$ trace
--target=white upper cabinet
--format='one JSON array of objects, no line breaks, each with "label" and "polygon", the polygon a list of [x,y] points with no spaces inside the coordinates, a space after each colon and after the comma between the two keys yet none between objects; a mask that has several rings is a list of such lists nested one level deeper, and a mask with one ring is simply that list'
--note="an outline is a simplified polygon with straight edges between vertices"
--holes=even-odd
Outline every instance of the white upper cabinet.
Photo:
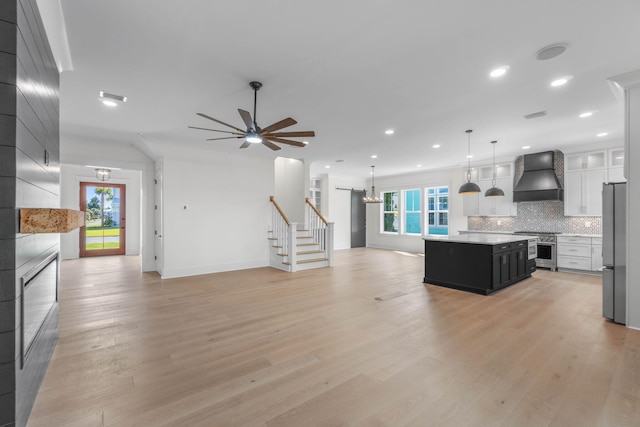
[{"label": "white upper cabinet", "polygon": [[565,155],[565,171],[564,202],[565,216],[602,216],[602,186],[604,182],[618,182],[622,174],[624,158],[624,151],[620,149],[613,149],[606,151],[597,151],[584,153]]},{"label": "white upper cabinet", "polygon": [[[472,170],[471,180],[479,185],[481,192],[477,194],[463,195],[463,215],[468,216],[515,216],[517,213],[517,206],[513,201],[513,163],[505,163],[496,165],[496,186],[504,191],[505,197],[484,197],[485,191],[492,187],[493,173],[493,165],[489,165],[477,167]],[[465,182],[466,180],[466,170],[465,172]]]},{"label": "white upper cabinet", "polygon": [[624,176],[624,159],[625,155],[624,148],[618,148],[609,150],[608,155],[609,160],[608,167],[609,165],[608,174],[608,182],[626,182],[626,178]]},{"label": "white upper cabinet", "polygon": [[595,152],[581,153],[577,154],[565,155],[565,172],[575,171],[588,170],[605,169],[607,168],[606,157],[607,151],[597,151]]}]

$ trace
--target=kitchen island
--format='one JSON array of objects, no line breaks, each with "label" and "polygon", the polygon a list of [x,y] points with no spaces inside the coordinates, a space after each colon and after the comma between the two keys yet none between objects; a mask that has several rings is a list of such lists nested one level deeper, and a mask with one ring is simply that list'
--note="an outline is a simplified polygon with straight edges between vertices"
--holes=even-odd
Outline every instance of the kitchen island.
[{"label": "kitchen island", "polygon": [[486,295],[530,277],[535,268],[535,260],[528,260],[528,236],[517,235],[491,234],[475,235],[444,236],[431,236],[423,238],[425,242],[425,268],[424,283],[432,284]]}]

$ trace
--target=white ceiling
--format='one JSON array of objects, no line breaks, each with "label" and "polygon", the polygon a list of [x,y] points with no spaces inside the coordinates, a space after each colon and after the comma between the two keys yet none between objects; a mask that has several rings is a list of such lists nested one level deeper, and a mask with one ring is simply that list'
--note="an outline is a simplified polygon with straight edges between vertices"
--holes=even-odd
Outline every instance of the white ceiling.
[{"label": "white ceiling", "polygon": [[[61,74],[61,137],[77,136],[132,143],[142,134],[151,148],[156,140],[226,151],[238,150],[239,140],[206,142],[215,134],[186,128],[190,125],[221,128],[195,114],[201,112],[242,128],[237,107],[252,111],[253,93],[248,83],[255,79],[265,84],[258,94],[258,123],[263,127],[290,115],[299,123],[285,130],[313,130],[317,133],[306,148],[288,147],[276,153],[262,146],[252,146],[242,152],[246,156],[288,157],[303,158],[319,169],[330,163],[332,174],[366,174],[373,163],[379,176],[416,171],[417,163],[428,169],[460,164],[466,162],[466,128],[474,129],[471,141],[474,160],[491,159],[491,139],[497,139],[498,158],[512,158],[522,153],[521,145],[531,145],[531,152],[623,139],[622,107],[607,82],[608,77],[640,69],[640,2],[636,0],[542,0],[534,1],[494,0],[409,1],[369,0],[282,0],[278,1],[146,0],[61,0],[73,68]],[[553,60],[535,61],[534,54],[544,46],[566,42],[569,50]],[[99,90],[128,97],[127,103],[111,110],[98,101]],[[494,80],[487,74],[498,65],[510,65],[508,75]],[[574,77],[565,87],[550,88],[549,81],[566,74]],[[547,110],[548,116],[525,121],[524,114]],[[596,111],[590,119],[577,118],[583,111]],[[396,129],[393,136],[383,134],[386,128]],[[597,132],[609,132],[608,137],[596,138]]]}]

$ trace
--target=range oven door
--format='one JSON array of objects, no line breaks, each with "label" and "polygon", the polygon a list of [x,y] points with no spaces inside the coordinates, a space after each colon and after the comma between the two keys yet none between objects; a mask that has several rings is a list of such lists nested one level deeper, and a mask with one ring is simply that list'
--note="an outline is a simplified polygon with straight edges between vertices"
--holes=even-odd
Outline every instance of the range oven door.
[{"label": "range oven door", "polygon": [[548,242],[538,242],[537,247],[537,254],[536,263],[537,267],[549,268],[553,271],[555,271],[557,267],[556,252],[556,244]]}]

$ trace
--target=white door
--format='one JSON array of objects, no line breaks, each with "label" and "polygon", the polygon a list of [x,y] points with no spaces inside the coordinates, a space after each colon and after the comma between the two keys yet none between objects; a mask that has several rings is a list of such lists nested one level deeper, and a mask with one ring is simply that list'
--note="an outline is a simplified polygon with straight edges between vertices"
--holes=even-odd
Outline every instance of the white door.
[{"label": "white door", "polygon": [[162,182],[163,172],[162,165],[156,165],[155,175],[154,198],[155,209],[154,212],[154,236],[155,258],[156,271],[162,275],[163,271],[163,229],[162,212],[163,208],[162,199]]}]

